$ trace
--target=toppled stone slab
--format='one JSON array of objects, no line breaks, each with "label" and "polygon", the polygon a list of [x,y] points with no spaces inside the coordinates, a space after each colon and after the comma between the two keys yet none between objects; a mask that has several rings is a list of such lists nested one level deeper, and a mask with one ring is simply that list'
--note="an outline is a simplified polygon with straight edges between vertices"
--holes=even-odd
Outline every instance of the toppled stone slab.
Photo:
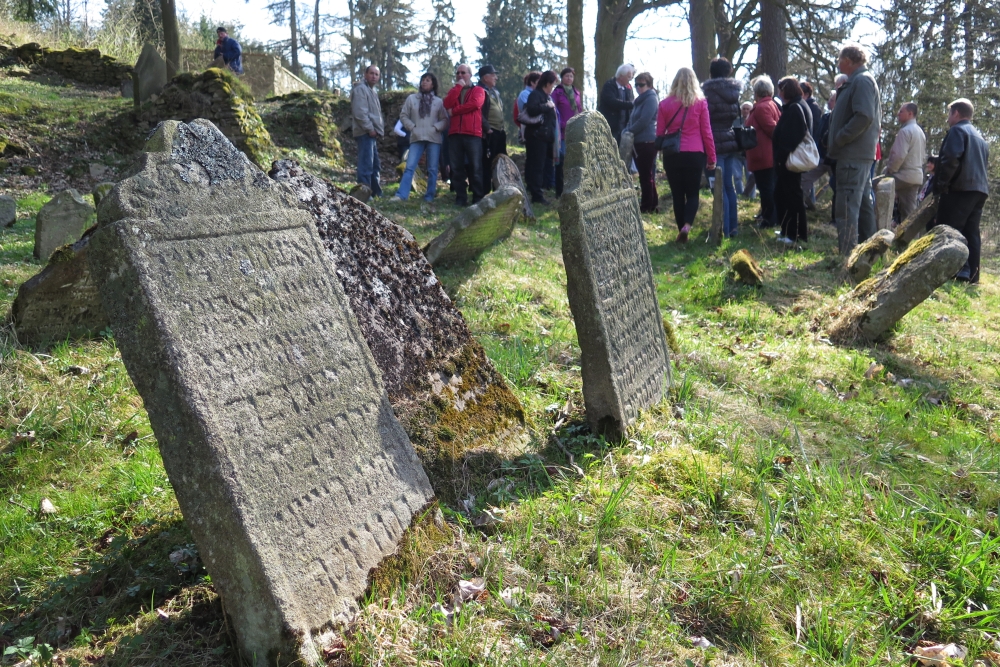
[{"label": "toppled stone slab", "polygon": [[620,438],[641,410],[660,402],[670,381],[669,357],[637,195],[631,179],[618,155],[618,148],[605,118],[598,112],[585,112],[571,119],[567,126],[566,185],[559,209],[563,259],[566,268],[568,295],[580,345],[583,388],[587,417],[593,431],[614,439]]},{"label": "toppled stone slab", "polygon": [[847,271],[853,281],[858,283],[868,278],[871,272],[873,264],[891,248],[895,237],[894,233],[888,229],[879,229],[874,235],[854,248],[847,262]]},{"label": "toppled stone slab", "polygon": [[362,203],[366,203],[371,199],[372,191],[369,186],[362,184],[357,184],[353,186],[349,192],[349,196]]},{"label": "toppled stone slab", "polygon": [[914,240],[919,237],[926,231],[928,223],[936,218],[939,201],[939,197],[935,195],[928,195],[908,217],[897,226],[893,245],[895,250],[902,251]]},{"label": "toppled stone slab", "polygon": [[20,343],[36,349],[51,343],[94,336],[108,327],[108,319],[104,311],[98,290],[92,278],[87,261],[88,247],[95,228],[90,228],[77,243],[60,247],[51,256],[47,265],[43,270],[20,286],[11,311],[15,332]]},{"label": "toppled stone slab", "polygon": [[15,225],[17,218],[17,209],[16,200],[8,196],[0,196],[0,227],[9,227]]},{"label": "toppled stone slab", "polygon": [[462,263],[473,259],[499,241],[508,237],[522,214],[524,196],[520,190],[512,186],[507,186],[493,192],[463,211],[450,222],[448,228],[426,246],[423,252],[428,262],[435,266],[444,266]]},{"label": "toppled stone slab", "polygon": [[34,257],[47,260],[54,251],[61,246],[74,243],[79,240],[88,227],[95,210],[91,204],[85,201],[76,189],[67,189],[54,197],[41,208],[36,217]]},{"label": "toppled stone slab", "polygon": [[501,153],[496,156],[493,161],[492,180],[493,191],[509,186],[517,187],[521,192],[523,197],[523,212],[526,219],[531,219],[535,218],[529,195],[523,181],[520,171],[515,163],[507,154]]},{"label": "toppled stone slab", "polygon": [[490,444],[522,426],[524,417],[521,405],[470,332],[464,318],[451,301],[410,234],[374,210],[335,189],[332,185],[311,175],[293,161],[274,162],[270,177],[291,187],[305,210],[311,213],[335,271],[381,373],[393,408],[421,457],[439,498],[457,501],[456,470],[469,448]]},{"label": "toppled stone slab", "polygon": [[144,402],[173,488],[212,580],[222,596],[244,660],[256,667],[295,664],[320,665],[330,626],[352,618],[371,569],[394,550],[407,525],[434,495],[420,463],[393,412],[378,370],[338,280],[333,275],[313,220],[290,192],[260,171],[207,120],[190,123],[167,122],[158,127],[132,176],[119,183],[104,202],[88,259],[126,367]]},{"label": "toppled stone slab", "polygon": [[92,191],[92,196],[94,200],[95,207],[100,205],[100,203],[114,187],[115,184],[110,182],[104,182],[106,183],[101,183],[94,187]]},{"label": "toppled stone slab", "polygon": [[887,176],[874,180],[873,187],[874,204],[876,216],[876,225],[878,230],[891,229],[893,213],[895,202],[895,179]]},{"label": "toppled stone slab", "polygon": [[730,261],[731,265],[739,280],[744,283],[753,286],[759,286],[763,284],[763,271],[748,250],[744,249],[740,249],[731,256]]},{"label": "toppled stone slab", "polygon": [[884,335],[903,317],[961,269],[969,255],[964,238],[956,229],[940,224],[915,242],[885,270],[858,285],[854,290],[843,297],[837,309],[832,313],[833,321],[828,330],[829,338],[836,342],[849,344],[857,340],[873,341]]}]

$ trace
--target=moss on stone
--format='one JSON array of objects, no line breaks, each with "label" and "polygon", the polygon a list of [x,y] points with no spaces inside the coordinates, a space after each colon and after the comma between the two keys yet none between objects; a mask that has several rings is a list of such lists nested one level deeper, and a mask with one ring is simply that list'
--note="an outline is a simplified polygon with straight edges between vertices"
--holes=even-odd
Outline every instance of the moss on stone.
[{"label": "moss on stone", "polygon": [[385,558],[369,574],[369,586],[364,597],[378,599],[388,596],[402,585],[417,580],[422,574],[434,578],[439,572],[442,577],[441,581],[431,581],[426,583],[441,590],[447,590],[454,584],[450,570],[432,569],[428,571],[425,565],[429,556],[454,540],[452,530],[444,520],[437,502],[433,502],[423,511],[415,515],[410,525],[401,539],[395,553]]},{"label": "moss on stone", "polygon": [[340,161],[343,157],[343,151],[337,136],[339,131],[336,123],[332,120],[335,108],[343,101],[341,97],[325,91],[298,91],[284,96],[269,98],[267,106],[271,106],[262,116],[276,144],[289,149],[305,148],[326,158]]},{"label": "moss on stone", "polygon": [[763,272],[751,254],[745,249],[741,249],[734,253],[730,259],[731,266],[741,281],[749,285],[758,286],[763,284]]},{"label": "moss on stone", "polygon": [[916,257],[921,254],[929,248],[933,241],[935,236],[933,232],[923,236],[911,243],[907,249],[892,263],[888,270],[888,275],[893,275]]},{"label": "moss on stone", "polygon": [[673,353],[677,355],[681,354],[681,350],[674,326],[665,316],[663,319],[663,323],[666,339],[668,346]]}]

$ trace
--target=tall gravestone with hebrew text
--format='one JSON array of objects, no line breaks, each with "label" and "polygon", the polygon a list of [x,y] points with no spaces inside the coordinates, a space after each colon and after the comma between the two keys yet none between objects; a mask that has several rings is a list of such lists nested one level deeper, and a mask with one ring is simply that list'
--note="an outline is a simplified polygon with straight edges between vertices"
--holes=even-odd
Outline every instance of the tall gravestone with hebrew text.
[{"label": "tall gravestone with hebrew text", "polygon": [[429,482],[391,406],[377,368],[307,212],[299,210],[292,192],[268,179],[207,120],[186,124],[170,121],[160,124],[132,176],[118,184],[102,203],[99,226],[91,243],[90,265],[128,372],[144,401],[177,499],[231,618],[243,657],[255,666],[319,663],[332,626],[352,618],[371,569],[393,551],[411,520],[433,497]]},{"label": "tall gravestone with hebrew text", "polygon": [[599,112],[586,112],[573,118],[567,126],[566,187],[559,211],[569,301],[575,322],[582,355],[583,389],[587,416],[593,430],[613,438],[620,437],[639,411],[660,401],[670,380],[669,357],[662,320],[656,296],[652,270],[635,190],[607,123]]}]

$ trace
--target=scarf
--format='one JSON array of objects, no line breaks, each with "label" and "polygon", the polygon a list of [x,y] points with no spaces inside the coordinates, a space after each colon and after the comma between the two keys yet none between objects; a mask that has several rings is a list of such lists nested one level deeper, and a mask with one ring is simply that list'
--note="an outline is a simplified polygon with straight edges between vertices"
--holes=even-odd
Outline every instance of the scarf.
[{"label": "scarf", "polygon": [[566,96],[570,102],[573,113],[573,115],[579,114],[579,109],[577,103],[575,92],[575,88],[572,86],[567,86],[563,85],[562,87],[564,92]]},{"label": "scarf", "polygon": [[419,118],[424,118],[429,115],[434,98],[434,92],[432,91],[425,93],[420,93],[419,114]]}]

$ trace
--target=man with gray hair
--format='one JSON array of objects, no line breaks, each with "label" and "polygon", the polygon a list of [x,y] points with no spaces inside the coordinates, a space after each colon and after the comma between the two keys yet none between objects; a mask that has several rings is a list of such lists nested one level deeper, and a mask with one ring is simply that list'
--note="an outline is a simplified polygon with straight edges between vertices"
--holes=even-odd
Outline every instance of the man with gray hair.
[{"label": "man with gray hair", "polygon": [[855,246],[875,233],[876,221],[871,189],[871,173],[879,140],[881,111],[878,86],[866,66],[867,54],[859,44],[848,44],[841,49],[838,60],[838,68],[848,79],[837,91],[836,104],[831,115],[827,153],[830,158],[836,161],[836,186],[834,212],[837,224],[839,252],[844,258],[848,257]]},{"label": "man with gray hair", "polygon": [[378,151],[378,138],[384,135],[384,123],[379,99],[375,87],[381,78],[378,66],[370,65],[365,70],[363,80],[352,89],[350,96],[354,137],[357,142],[358,150],[357,182],[370,188],[372,197],[378,197],[382,195],[380,183],[380,163]]},{"label": "man with gray hair", "polygon": [[923,166],[926,160],[926,136],[915,120],[919,109],[915,102],[910,102],[902,104],[897,113],[900,124],[885,166],[885,174],[892,177],[895,182],[895,192],[899,205],[900,219],[904,220],[917,208],[917,196],[923,183]]},{"label": "man with gray hair", "polygon": [[608,80],[603,86],[600,93],[597,109],[605,117],[608,122],[616,142],[620,141],[622,133],[629,121],[634,102],[634,94],[630,82],[636,74],[636,68],[630,64],[623,64],[618,69],[614,78]]}]

